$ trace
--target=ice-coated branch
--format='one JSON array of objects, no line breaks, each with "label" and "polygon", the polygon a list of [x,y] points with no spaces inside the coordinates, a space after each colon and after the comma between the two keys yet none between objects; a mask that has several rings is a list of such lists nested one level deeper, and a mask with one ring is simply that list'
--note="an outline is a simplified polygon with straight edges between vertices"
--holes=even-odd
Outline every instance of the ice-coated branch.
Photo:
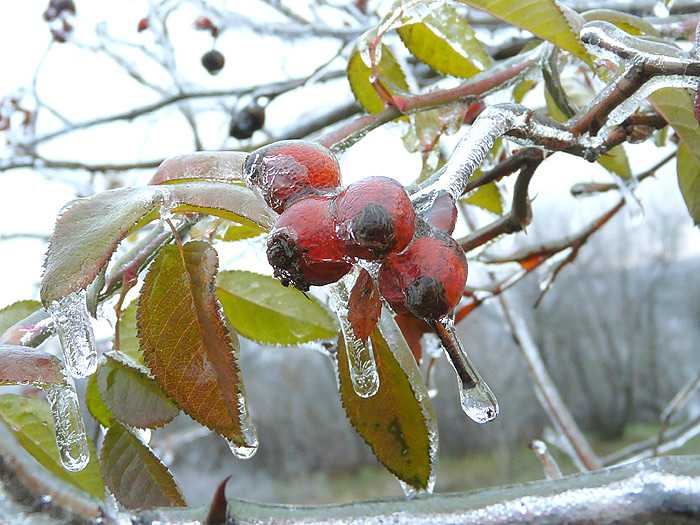
[{"label": "ice-coated branch", "polygon": [[[400,498],[318,506],[260,504],[228,498],[228,525],[236,523],[265,523],[269,525],[313,525],[385,523],[456,525],[549,523],[554,524],[588,523],[605,524],[617,523],[640,524],[665,522],[691,523],[700,519],[700,458],[696,456],[649,459],[633,464],[561,478],[455,494],[437,494],[410,499]],[[47,473],[19,444],[9,427],[0,422],[0,514],[9,522],[20,522],[32,525],[46,524],[100,524],[113,525],[129,523],[173,525],[205,521],[209,507],[128,511],[115,510],[72,485]]]}]

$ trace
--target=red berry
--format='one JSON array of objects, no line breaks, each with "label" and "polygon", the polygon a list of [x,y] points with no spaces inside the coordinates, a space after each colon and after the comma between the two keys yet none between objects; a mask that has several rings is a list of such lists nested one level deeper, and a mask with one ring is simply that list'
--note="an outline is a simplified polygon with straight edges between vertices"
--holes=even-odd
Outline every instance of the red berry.
[{"label": "red berry", "polygon": [[143,18],[139,20],[137,30],[138,32],[142,32],[148,29],[150,25],[148,18]]},{"label": "red berry", "polygon": [[201,59],[201,62],[204,68],[212,75],[217,75],[223,68],[225,63],[225,59],[222,53],[216,50],[211,50],[204,54]]},{"label": "red berry", "polygon": [[419,214],[430,226],[451,235],[455,228],[458,212],[453,198],[446,190],[440,190],[426,209]]},{"label": "red berry", "polygon": [[244,171],[246,183],[250,188],[258,191],[268,206],[278,213],[282,213],[287,207],[299,198],[336,190],[340,185],[340,168],[337,160],[331,151],[317,143],[301,140],[278,141],[253,151],[246,160]]},{"label": "red berry", "polygon": [[467,277],[467,263],[465,254],[457,242],[449,236],[437,230],[432,230],[431,235],[416,237],[404,252],[389,255],[381,265],[378,278],[380,292],[397,314],[416,317],[426,320],[437,320],[448,314],[459,302],[462,296]]},{"label": "red berry", "polygon": [[384,257],[390,253],[402,251],[410,243],[415,231],[415,212],[409,197],[401,184],[396,180],[386,177],[369,177],[350,185],[337,196],[331,209],[331,213],[338,237],[344,242],[346,253],[351,256],[372,260]]},{"label": "red berry", "polygon": [[332,198],[328,196],[313,196],[298,201],[282,213],[276,222],[268,237],[267,257],[274,270],[274,274],[286,287],[290,284],[303,291],[307,291],[310,285],[323,285],[335,282],[351,270],[352,264],[344,253],[342,244],[335,234],[328,210]]}]

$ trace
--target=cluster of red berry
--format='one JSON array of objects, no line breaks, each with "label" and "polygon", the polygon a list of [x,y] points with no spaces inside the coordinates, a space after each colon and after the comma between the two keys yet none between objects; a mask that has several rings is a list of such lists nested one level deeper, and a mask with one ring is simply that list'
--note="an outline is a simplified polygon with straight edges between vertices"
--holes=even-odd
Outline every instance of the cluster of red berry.
[{"label": "cluster of red berry", "polygon": [[438,195],[425,217],[417,217],[412,202],[402,185],[394,179],[379,176],[365,178],[342,189],[339,165],[331,151],[315,143],[296,140],[276,142],[253,151],[247,159],[244,170],[246,184],[255,191],[269,207],[280,215],[268,237],[267,257],[274,270],[274,275],[286,286],[290,284],[305,292],[312,285],[326,285],[337,281],[349,272],[357,259],[379,262],[378,283],[379,291],[396,313],[434,321],[448,314],[460,300],[467,279],[467,262],[463,250],[450,235],[456,219],[456,209],[451,196],[446,193]]}]

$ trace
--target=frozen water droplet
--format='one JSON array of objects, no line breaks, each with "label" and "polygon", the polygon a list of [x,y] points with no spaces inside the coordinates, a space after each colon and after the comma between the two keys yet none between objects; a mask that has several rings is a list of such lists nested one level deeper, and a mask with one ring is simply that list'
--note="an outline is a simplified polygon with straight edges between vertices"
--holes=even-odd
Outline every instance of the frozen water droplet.
[{"label": "frozen water droplet", "polygon": [[397,478],[407,498],[413,498],[425,494],[432,494],[434,489],[435,482],[435,478],[433,475],[429,480],[428,486],[423,489],[418,489],[408,484]]},{"label": "frozen water droplet", "polygon": [[227,442],[232,453],[239,459],[249,459],[254,456],[258,449],[259,445],[257,435],[256,433],[252,441],[248,438],[245,439],[248,445],[238,445],[227,439]]},{"label": "frozen water droplet", "polygon": [[81,289],[51,303],[48,309],[57,331],[63,352],[65,364],[70,375],[75,378],[85,378],[95,372],[97,364],[97,355],[94,334],[86,303],[87,292]]},{"label": "frozen water droplet", "polygon": [[245,445],[238,445],[227,439],[227,442],[233,454],[240,459],[248,459],[255,455],[258,449],[259,443],[256,428],[249,414],[244,394],[241,391],[238,396],[241,409],[241,432]]},{"label": "frozen water droplet", "polygon": [[490,388],[482,378],[468,356],[458,337],[452,319],[445,319],[439,323],[445,328],[445,334],[450,341],[442,341],[449,359],[457,374],[462,408],[466,415],[476,422],[482,424],[495,419],[499,413],[499,408],[497,400]]},{"label": "frozen water droplet", "polygon": [[336,313],[341,329],[346,348],[351,381],[355,392],[360,397],[366,398],[374,396],[379,391],[379,378],[371,339],[363,341],[356,336],[348,319],[348,311],[347,306],[351,288],[358,276],[356,270],[329,287],[329,294],[331,307]]},{"label": "frozen water droplet", "polygon": [[670,1],[668,6],[666,0],[658,0],[653,8],[653,12],[654,16],[661,18],[667,18],[670,14],[670,9],[669,11]]},{"label": "frozen water droplet", "polygon": [[48,385],[44,387],[54,423],[55,431],[55,437],[60,459],[64,467],[70,471],[79,471],[85,468],[90,459],[90,454],[83,419],[81,415],[76,391],[72,378],[67,376],[65,385]]}]

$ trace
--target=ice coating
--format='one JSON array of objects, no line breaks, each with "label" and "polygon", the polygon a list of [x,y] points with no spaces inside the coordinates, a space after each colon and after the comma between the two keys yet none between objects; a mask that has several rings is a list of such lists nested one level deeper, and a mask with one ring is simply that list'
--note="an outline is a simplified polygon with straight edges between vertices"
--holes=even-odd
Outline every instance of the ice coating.
[{"label": "ice coating", "polygon": [[66,376],[66,381],[63,385],[51,384],[43,387],[50,407],[55,429],[55,437],[61,463],[68,471],[79,471],[84,469],[90,460],[90,455],[84,423],[80,411],[78,399],[73,380],[70,376]]},{"label": "ice coating", "polygon": [[94,334],[87,307],[87,295],[86,290],[81,290],[54,301],[49,305],[48,310],[57,330],[63,353],[66,368],[70,376],[77,378],[84,378],[94,373],[97,366],[97,355]]},{"label": "ice coating", "polygon": [[445,348],[451,363],[457,373],[461,404],[462,408],[466,415],[476,422],[481,424],[486,423],[496,418],[500,412],[496,397],[476,369],[462,345],[452,320],[447,318],[440,321],[451,341],[455,351]]},{"label": "ice coating", "polygon": [[350,375],[353,388],[357,395],[363,398],[373,397],[379,391],[379,379],[371,338],[363,341],[356,336],[348,319],[348,310],[347,306],[351,289],[357,277],[357,272],[353,271],[336,283],[329,287],[330,306],[336,313],[340,326],[347,352]]},{"label": "ice coating", "polygon": [[240,425],[241,423],[241,432],[245,445],[239,445],[226,438],[226,440],[232,453],[239,459],[249,459],[255,455],[259,446],[259,442],[256,428],[248,411],[245,396],[243,392],[239,392],[238,396],[239,404],[241,408]]},{"label": "ice coating", "polygon": [[392,352],[394,357],[406,374],[415,396],[420,404],[423,416],[429,433],[430,453],[432,467],[426,488],[420,491],[404,483],[399,480],[406,496],[411,497],[423,493],[432,493],[436,482],[436,471],[438,447],[438,433],[437,420],[430,399],[428,390],[421,377],[420,371],[411,351],[402,333],[393,316],[387,307],[383,305],[381,314],[377,326]]}]

